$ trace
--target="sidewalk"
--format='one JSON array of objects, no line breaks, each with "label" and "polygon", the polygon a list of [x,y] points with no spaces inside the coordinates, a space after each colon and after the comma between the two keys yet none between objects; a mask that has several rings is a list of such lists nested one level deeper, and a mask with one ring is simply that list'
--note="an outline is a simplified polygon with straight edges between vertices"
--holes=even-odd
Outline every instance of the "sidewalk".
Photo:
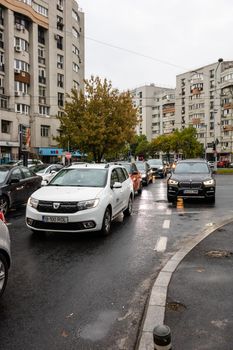
[{"label": "sidewalk", "polygon": [[233,350],[233,337],[232,333],[233,327],[233,224],[231,219],[225,221],[223,226],[219,225],[205,230],[199,234],[171,259],[161,271],[153,287],[145,318],[141,337],[138,348],[140,350],[153,350],[153,337],[152,332],[154,327],[158,324],[165,324],[169,326],[171,330],[172,342],[172,350]]}]

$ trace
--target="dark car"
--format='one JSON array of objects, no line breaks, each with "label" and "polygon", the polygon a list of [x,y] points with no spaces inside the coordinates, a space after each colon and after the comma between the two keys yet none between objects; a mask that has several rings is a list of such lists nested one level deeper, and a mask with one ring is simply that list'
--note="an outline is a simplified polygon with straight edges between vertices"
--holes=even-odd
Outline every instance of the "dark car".
[{"label": "dark car", "polygon": [[152,171],[150,166],[147,162],[143,161],[136,161],[135,163],[138,169],[141,174],[142,178],[142,183],[147,186],[151,181],[152,183],[153,178]]},{"label": "dark car", "polygon": [[0,165],[0,210],[6,215],[9,209],[16,206],[21,204],[26,203],[31,194],[39,188],[41,187],[42,177],[37,175],[29,168],[22,166]]},{"label": "dark car", "polygon": [[120,162],[119,164],[125,167],[133,183],[134,193],[142,194],[142,177],[140,172],[137,168],[136,164],[133,162]]},{"label": "dark car", "polygon": [[169,178],[167,184],[167,198],[169,202],[175,202],[177,199],[177,197],[187,198],[191,198],[206,199],[214,204],[215,200],[215,191],[216,183],[211,170],[208,165],[207,161],[203,160],[192,159],[190,160],[182,160],[177,163],[176,167]]},{"label": "dark car", "polygon": [[167,167],[165,163],[160,159],[150,159],[147,161],[150,166],[152,170],[152,175],[155,176],[163,178],[167,176]]}]

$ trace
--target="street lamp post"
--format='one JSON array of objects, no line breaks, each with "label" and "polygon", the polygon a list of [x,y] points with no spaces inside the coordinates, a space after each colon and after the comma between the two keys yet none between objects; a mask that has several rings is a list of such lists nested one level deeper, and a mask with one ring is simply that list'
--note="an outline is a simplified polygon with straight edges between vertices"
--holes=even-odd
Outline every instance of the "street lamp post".
[{"label": "street lamp post", "polygon": [[[218,61],[218,63],[215,69],[215,78],[214,95],[214,106],[217,112],[218,112],[218,108],[216,109],[216,105],[217,89],[217,72],[220,65],[223,61],[223,58],[219,58]],[[214,135],[215,153],[214,169],[216,172],[217,168],[217,144],[216,139],[217,141],[216,134],[216,127],[217,125],[215,116],[217,115],[215,113],[214,120]]]}]

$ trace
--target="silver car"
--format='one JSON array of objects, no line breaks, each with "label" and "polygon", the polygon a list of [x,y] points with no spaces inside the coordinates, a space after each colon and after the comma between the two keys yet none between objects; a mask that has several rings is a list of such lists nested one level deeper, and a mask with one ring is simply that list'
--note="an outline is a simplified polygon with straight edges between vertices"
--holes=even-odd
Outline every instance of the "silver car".
[{"label": "silver car", "polygon": [[0,221],[0,298],[3,293],[7,283],[8,275],[8,271],[10,267],[11,263],[10,242],[10,238],[8,228],[5,223],[1,220]]}]

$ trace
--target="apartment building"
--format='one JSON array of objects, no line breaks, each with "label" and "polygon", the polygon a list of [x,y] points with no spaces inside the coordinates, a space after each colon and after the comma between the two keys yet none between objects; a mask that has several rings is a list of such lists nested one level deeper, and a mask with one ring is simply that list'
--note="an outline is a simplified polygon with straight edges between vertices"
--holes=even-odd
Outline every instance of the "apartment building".
[{"label": "apartment building", "polygon": [[138,116],[139,122],[136,131],[138,135],[146,135],[148,140],[149,141],[158,136],[162,134],[168,133],[172,132],[174,128],[175,112],[175,90],[156,86],[153,84],[145,85],[134,89],[132,92],[134,106],[138,108]]},{"label": "apartment building", "polygon": [[197,129],[198,140],[203,144],[207,159],[211,160],[215,158],[216,154],[213,148],[213,142],[215,145],[218,159],[233,161],[233,153],[233,65],[233,61],[224,61],[220,58],[218,62],[178,75],[176,79],[175,114],[175,123],[180,130],[191,125]]},{"label": "apartment building", "polygon": [[0,159],[18,159],[21,151],[48,157],[61,155],[62,150],[58,148],[54,139],[59,133],[59,122],[55,115],[61,113],[65,103],[66,93],[70,93],[72,88],[83,89],[84,69],[84,15],[75,0],[0,0],[0,128]]}]

